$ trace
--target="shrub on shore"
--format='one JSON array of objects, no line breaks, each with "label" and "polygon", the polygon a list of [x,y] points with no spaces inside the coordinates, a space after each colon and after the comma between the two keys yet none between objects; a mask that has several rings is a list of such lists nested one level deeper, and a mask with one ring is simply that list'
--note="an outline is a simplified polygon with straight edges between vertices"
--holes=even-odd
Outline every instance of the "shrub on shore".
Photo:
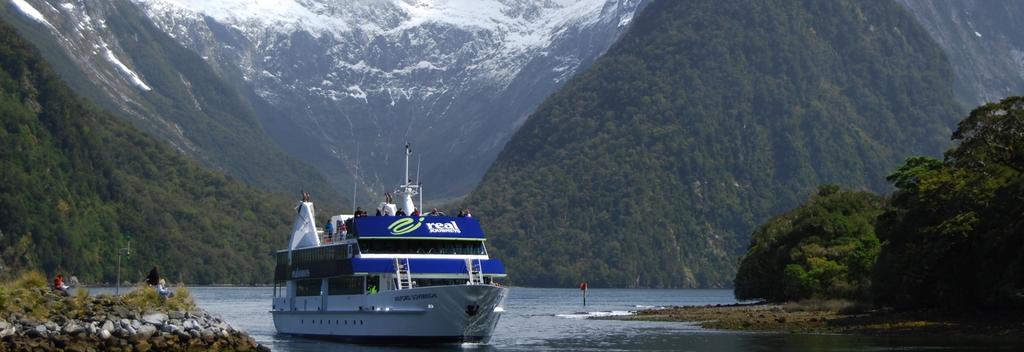
[{"label": "shrub on shore", "polygon": [[764,299],[777,302],[816,299],[822,300],[835,299],[857,300],[869,295],[871,269],[879,252],[879,242],[875,234],[874,221],[883,208],[883,198],[870,193],[840,190],[837,186],[822,186],[808,202],[796,209],[771,219],[755,231],[747,254],[743,257],[735,281],[735,294],[738,299]]}]

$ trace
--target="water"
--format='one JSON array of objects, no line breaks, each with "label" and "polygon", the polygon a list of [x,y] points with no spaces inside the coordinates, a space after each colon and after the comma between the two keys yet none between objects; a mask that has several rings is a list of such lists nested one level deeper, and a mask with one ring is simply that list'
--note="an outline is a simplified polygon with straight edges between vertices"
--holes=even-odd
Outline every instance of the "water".
[{"label": "water", "polygon": [[[591,289],[588,294],[588,305],[583,308],[579,289],[561,289],[512,288],[505,312],[490,343],[486,345],[455,345],[429,346],[433,350],[442,350],[471,352],[480,351],[712,351],[944,351],[1024,351],[1024,341],[980,338],[892,337],[815,334],[784,334],[714,331],[684,323],[596,320],[582,317],[621,314],[631,310],[668,305],[696,305],[736,303],[730,290],[641,290]],[[197,287],[191,289],[199,305],[212,313],[219,314],[235,327],[246,331],[259,342],[276,351],[410,351],[424,348],[365,346],[314,340],[277,335],[269,311],[272,291],[268,288],[221,288]]]}]

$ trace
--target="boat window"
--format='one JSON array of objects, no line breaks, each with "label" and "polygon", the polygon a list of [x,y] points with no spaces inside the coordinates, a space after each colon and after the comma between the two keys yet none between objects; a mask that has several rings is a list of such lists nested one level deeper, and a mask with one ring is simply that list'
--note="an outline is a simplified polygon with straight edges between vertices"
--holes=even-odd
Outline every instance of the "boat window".
[{"label": "boat window", "polygon": [[386,240],[368,239],[362,239],[360,243],[361,252],[365,254],[437,254],[460,255],[486,255],[482,241],[446,240],[390,239]]},{"label": "boat window", "polygon": [[465,278],[461,279],[414,279],[414,283],[416,287],[442,286],[462,285],[466,284],[468,279]]},{"label": "boat window", "polygon": [[321,295],[321,279],[311,279],[309,280],[300,280],[296,281],[296,296],[317,296]]},{"label": "boat window", "polygon": [[361,294],[364,292],[363,281],[363,277],[359,276],[351,276],[347,277],[337,277],[328,279],[328,295],[340,295]]}]

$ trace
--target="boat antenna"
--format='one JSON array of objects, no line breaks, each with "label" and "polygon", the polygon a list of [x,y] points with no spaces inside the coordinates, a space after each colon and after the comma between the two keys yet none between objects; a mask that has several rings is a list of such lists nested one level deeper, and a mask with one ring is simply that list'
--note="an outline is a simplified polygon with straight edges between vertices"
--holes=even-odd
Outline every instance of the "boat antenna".
[{"label": "boat antenna", "polygon": [[410,183],[409,172],[409,157],[412,154],[411,149],[409,142],[407,142],[405,146],[405,176],[403,180],[405,186],[408,187]]}]

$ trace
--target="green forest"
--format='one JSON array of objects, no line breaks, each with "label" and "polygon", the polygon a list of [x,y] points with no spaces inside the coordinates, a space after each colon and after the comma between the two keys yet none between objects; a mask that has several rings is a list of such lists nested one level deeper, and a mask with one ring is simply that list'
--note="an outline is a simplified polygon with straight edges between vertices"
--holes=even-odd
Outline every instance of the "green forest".
[{"label": "green forest", "polygon": [[855,300],[868,298],[872,270],[880,249],[880,243],[875,232],[875,219],[883,212],[884,199],[872,193],[841,190],[837,185],[821,186],[817,193],[800,207],[771,219],[753,233],[747,254],[743,257],[735,281],[735,296],[740,299],[767,299],[773,301],[794,301],[822,296]]},{"label": "green forest", "polygon": [[191,283],[268,283],[272,270],[271,252],[285,244],[294,204],[283,198],[250,187],[224,174],[208,171],[161,141],[157,140],[75,95],[38,53],[7,24],[0,23],[0,165],[0,280],[27,269],[41,269],[50,274],[61,272],[67,277],[76,276],[88,284],[115,281],[118,248],[131,247],[131,255],[125,258],[123,279],[134,282],[156,265],[169,280]]},{"label": "green forest", "polygon": [[997,103],[986,104],[972,111],[951,135],[956,146],[945,153],[943,160],[926,157],[911,157],[886,178],[896,189],[884,198],[861,192],[842,191],[813,197],[805,204],[762,225],[754,235],[736,278],[737,297],[782,301],[809,298],[848,298],[901,309],[940,307],[958,309],[1024,309],[1024,213],[1024,97],[1009,97]]},{"label": "green forest", "polygon": [[892,1],[696,1],[654,1],[635,17],[631,28],[601,59],[546,100],[511,139],[476,189],[464,202],[490,231],[492,254],[506,261],[514,285],[571,287],[585,280],[595,287],[726,287],[732,285],[739,258],[757,224],[804,201],[822,183],[883,192],[890,189],[884,177],[908,155],[938,155],[950,145],[946,137],[963,109],[954,102],[951,67],[938,46],[904,9]]}]

